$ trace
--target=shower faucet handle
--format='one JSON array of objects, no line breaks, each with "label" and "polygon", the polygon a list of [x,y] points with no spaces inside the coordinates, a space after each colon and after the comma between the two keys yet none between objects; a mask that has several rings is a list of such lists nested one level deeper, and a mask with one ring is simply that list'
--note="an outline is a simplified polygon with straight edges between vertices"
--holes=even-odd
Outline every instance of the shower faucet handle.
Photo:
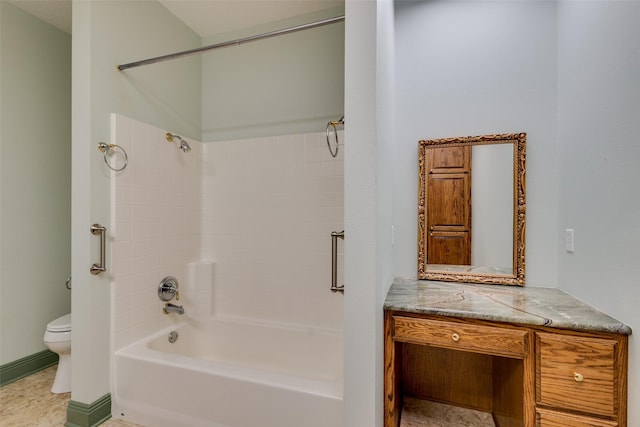
[{"label": "shower faucet handle", "polygon": [[168,276],[163,278],[158,288],[158,297],[163,301],[171,301],[174,297],[179,300],[178,282],[176,278],[172,276]]}]

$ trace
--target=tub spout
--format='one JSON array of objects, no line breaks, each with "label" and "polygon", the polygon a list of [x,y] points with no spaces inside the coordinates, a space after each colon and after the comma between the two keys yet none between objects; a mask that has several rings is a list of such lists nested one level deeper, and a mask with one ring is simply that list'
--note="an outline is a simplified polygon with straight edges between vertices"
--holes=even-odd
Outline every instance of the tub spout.
[{"label": "tub spout", "polygon": [[163,310],[165,314],[174,313],[178,313],[176,314],[182,315],[184,314],[184,310],[183,306],[179,306],[169,303],[167,303],[164,308]]}]

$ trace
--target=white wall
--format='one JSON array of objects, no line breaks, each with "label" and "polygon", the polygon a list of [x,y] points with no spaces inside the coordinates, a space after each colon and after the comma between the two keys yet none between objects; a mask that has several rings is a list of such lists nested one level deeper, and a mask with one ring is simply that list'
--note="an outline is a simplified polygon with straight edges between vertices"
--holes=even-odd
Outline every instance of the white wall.
[{"label": "white wall", "polygon": [[0,365],[44,350],[43,336],[47,322],[70,312],[71,296],[64,283],[71,273],[71,186],[71,36],[1,0],[1,59],[2,63],[0,133],[1,141],[0,190],[1,194],[0,309]]},{"label": "white wall", "polygon": [[91,223],[110,224],[110,175],[96,146],[99,141],[110,141],[110,113],[117,112],[188,137],[200,137],[200,88],[201,64],[198,56],[121,72],[117,71],[115,65],[199,46],[201,39],[157,2],[139,1],[95,2],[73,1],[73,81],[72,138],[73,142],[72,199],[72,272],[74,279],[72,302],[74,341],[72,349],[72,399],[77,402],[90,404],[109,392],[109,372],[110,272],[95,277],[89,274],[89,266],[98,259],[98,238],[91,235],[89,230]]},{"label": "white wall", "polygon": [[346,119],[345,178],[345,351],[344,426],[355,427],[382,426],[383,387],[382,383],[383,357],[382,304],[393,277],[392,258],[392,182],[394,121],[392,115],[394,102],[393,73],[393,5],[391,1],[368,2],[346,0],[345,63],[345,113]]},{"label": "white wall", "polygon": [[556,77],[556,10],[553,2],[435,1],[400,1],[396,4],[396,154],[394,184],[394,220],[396,235],[394,266],[396,275],[417,275],[417,143],[419,139],[517,132],[527,132],[527,229],[536,231],[527,233],[526,254],[527,284],[553,286],[557,284],[557,228]]},{"label": "white wall", "polygon": [[[202,55],[202,141],[227,140],[323,131],[328,121],[339,119],[344,113],[344,23],[336,23],[322,27],[209,52]],[[203,45],[209,45],[343,15],[345,10],[337,8],[242,30],[232,33],[221,34],[203,39]]]},{"label": "white wall", "polygon": [[[637,140],[640,133],[640,26],[640,2],[583,2],[561,1],[559,5],[559,70],[558,87],[559,185],[560,192],[559,225],[556,236],[556,245],[562,249],[559,258],[559,287],[631,326],[636,334],[640,331],[640,287],[638,283],[640,272],[640,147]],[[640,402],[640,341],[632,334],[630,341],[628,413],[628,426],[640,425],[640,407],[635,403]],[[564,252],[563,233],[565,228],[573,228],[575,232],[575,254]]]},{"label": "white wall", "polygon": [[[166,131],[114,113],[112,117],[112,142],[124,148],[128,154],[128,165],[122,172],[111,172],[111,223],[110,227],[111,277],[111,334],[113,351],[164,328],[177,321],[195,317],[197,311],[196,284],[190,282],[188,263],[200,260],[202,169],[203,146],[200,142],[189,140],[191,151],[185,154],[173,143],[168,143],[165,138]],[[178,281],[182,299],[173,303],[185,306],[185,316],[165,315],[162,311],[164,304],[157,296],[158,285],[165,276],[174,276]]]},{"label": "white wall", "polygon": [[[344,230],[344,193],[343,160],[344,146],[340,147],[337,158],[331,158],[323,132],[206,143],[203,171],[202,260],[215,260],[213,312],[216,316],[237,317],[335,330],[343,330],[343,295],[331,293],[331,232]],[[343,243],[339,242],[339,266],[342,266]],[[343,284],[343,276],[339,274],[339,284]]]}]

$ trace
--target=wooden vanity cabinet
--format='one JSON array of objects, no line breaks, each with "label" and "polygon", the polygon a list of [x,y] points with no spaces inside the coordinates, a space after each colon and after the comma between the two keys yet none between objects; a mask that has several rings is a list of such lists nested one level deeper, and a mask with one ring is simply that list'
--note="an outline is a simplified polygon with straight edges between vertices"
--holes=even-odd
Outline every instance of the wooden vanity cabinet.
[{"label": "wooden vanity cabinet", "polygon": [[[536,417],[537,426],[555,426],[559,425],[584,427],[619,426],[626,426],[627,336],[614,334],[585,335],[575,335],[541,332],[536,332],[536,401],[539,407]],[[566,414],[575,412],[583,415],[571,418]]]},{"label": "wooden vanity cabinet", "polygon": [[400,427],[402,402],[404,396],[441,402],[492,413],[495,425],[501,427],[626,427],[627,336],[618,334],[573,332],[558,329],[401,312],[385,311],[385,427]]}]

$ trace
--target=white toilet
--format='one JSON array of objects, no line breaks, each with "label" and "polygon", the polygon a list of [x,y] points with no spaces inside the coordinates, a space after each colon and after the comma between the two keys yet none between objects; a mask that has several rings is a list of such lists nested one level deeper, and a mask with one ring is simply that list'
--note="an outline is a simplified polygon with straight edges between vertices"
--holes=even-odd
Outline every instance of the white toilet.
[{"label": "white toilet", "polygon": [[44,335],[44,341],[48,348],[59,355],[59,360],[55,379],[51,391],[53,393],[65,393],[71,391],[71,365],[70,367],[71,340],[72,336],[71,331],[71,313],[54,320],[47,324],[46,331]]}]

